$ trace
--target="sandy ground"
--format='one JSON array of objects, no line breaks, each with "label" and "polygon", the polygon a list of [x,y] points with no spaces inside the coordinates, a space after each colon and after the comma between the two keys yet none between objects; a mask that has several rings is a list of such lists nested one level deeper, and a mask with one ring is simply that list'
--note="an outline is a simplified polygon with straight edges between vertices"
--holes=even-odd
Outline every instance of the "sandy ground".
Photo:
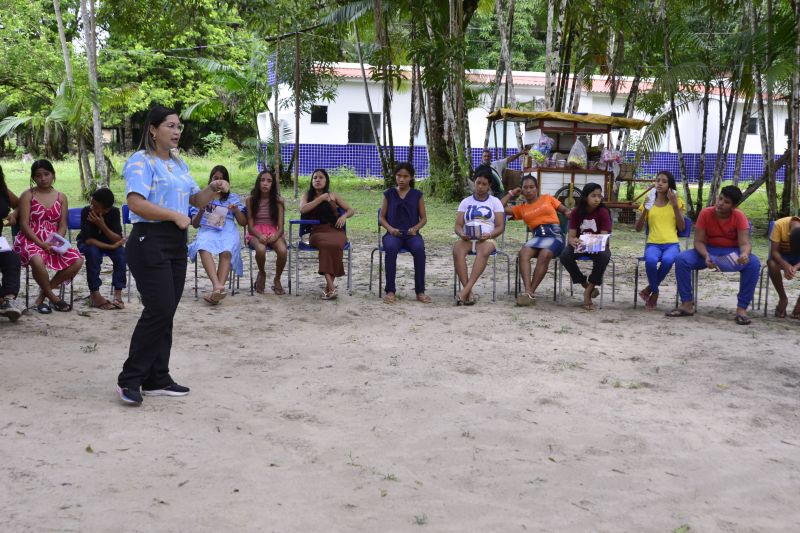
[{"label": "sandy ground", "polygon": [[[632,261],[618,263],[617,299],[594,314],[580,309],[579,293],[553,304],[551,278],[546,279],[535,308],[516,308],[502,278],[494,304],[488,275],[479,284],[480,301],[473,307],[453,307],[449,248],[430,253],[428,275],[431,306],[413,302],[410,256],[400,256],[400,301],[389,307],[367,292],[368,244],[357,245],[354,258],[355,292],[328,303],[318,300],[319,280],[311,263],[303,264],[301,296],[235,295],[215,309],[193,298],[191,270],[176,322],[171,374],[193,390],[186,398],[147,398],[140,408],[123,407],[115,396],[115,380],[141,307],[135,300],[124,311],[99,311],[78,300],[74,313],[24,316],[17,324],[0,321],[0,531],[274,531],[278,532],[397,531],[477,532],[536,531],[797,531],[800,523],[800,401],[799,322],[758,316],[749,328],[733,324],[736,278],[705,274],[700,312],[695,318],[666,319],[661,312],[632,309]],[[81,279],[75,295],[86,296],[85,281]],[[670,277],[663,294],[675,291]]]}]

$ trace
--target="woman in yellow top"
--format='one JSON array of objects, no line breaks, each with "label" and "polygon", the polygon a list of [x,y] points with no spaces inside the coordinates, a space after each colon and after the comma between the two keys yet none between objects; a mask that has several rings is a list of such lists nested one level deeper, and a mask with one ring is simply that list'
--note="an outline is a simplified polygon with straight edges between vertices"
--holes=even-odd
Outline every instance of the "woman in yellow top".
[{"label": "woman in yellow top", "polygon": [[671,269],[680,251],[678,232],[684,231],[685,225],[683,211],[685,203],[677,196],[675,180],[669,171],[660,171],[655,178],[655,185],[644,204],[639,208],[641,215],[636,223],[636,230],[641,231],[647,223],[648,232],[644,256],[648,284],[638,295],[645,303],[645,308],[651,310],[656,308],[659,292],[659,286]]},{"label": "woman in yellow top", "polygon": [[[522,179],[521,187],[509,191],[501,200],[506,213],[516,220],[523,220],[532,232],[532,237],[519,251],[520,276],[524,284],[524,291],[517,297],[517,304],[522,306],[535,304],[534,293],[546,274],[551,258],[559,256],[564,246],[558,212],[568,217],[572,212],[549,194],[539,194],[538,181],[533,176],[525,175]],[[508,201],[521,193],[526,202],[513,206],[508,206]],[[530,262],[534,256],[538,259],[532,276]]]}]

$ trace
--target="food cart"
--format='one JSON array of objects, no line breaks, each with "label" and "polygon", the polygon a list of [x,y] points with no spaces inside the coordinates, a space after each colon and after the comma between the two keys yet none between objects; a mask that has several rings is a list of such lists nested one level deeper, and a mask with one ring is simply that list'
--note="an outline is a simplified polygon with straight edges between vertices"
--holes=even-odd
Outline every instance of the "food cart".
[{"label": "food cart", "polygon": [[[591,153],[591,145],[593,138],[603,139],[605,147],[612,148],[611,129],[630,128],[639,130],[649,123],[641,120],[594,114],[575,114],[556,112],[526,112],[502,107],[486,117],[492,122],[499,121],[520,122],[525,124],[524,143],[535,146],[545,136],[551,138],[553,144],[551,149],[553,154],[568,154],[578,138],[584,138],[587,150]],[[531,174],[538,178],[540,192],[553,195],[568,205],[573,204],[575,198],[580,196],[580,191],[586,183],[593,182],[603,185],[605,203],[610,208],[632,209],[636,204],[632,201],[620,201],[617,196],[618,182],[646,181],[636,179],[632,168],[626,165],[617,177],[606,162],[588,160],[585,168],[573,165],[568,165],[566,160],[557,157],[537,165],[523,164],[522,174]]]}]

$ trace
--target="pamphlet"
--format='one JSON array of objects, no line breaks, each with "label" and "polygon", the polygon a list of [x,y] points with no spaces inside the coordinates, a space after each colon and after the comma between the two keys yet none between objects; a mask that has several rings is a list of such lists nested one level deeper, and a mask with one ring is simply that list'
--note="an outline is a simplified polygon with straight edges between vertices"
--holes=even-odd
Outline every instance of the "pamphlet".
[{"label": "pamphlet", "polygon": [[205,208],[201,222],[201,226],[221,231],[223,229],[228,212],[228,208],[218,204],[208,204]]},{"label": "pamphlet", "polygon": [[12,248],[5,237],[1,236],[0,237],[0,253],[12,251]]},{"label": "pamphlet", "polygon": [[472,242],[472,253],[476,253],[476,243],[480,238],[482,234],[482,227],[479,223],[474,225],[465,225],[464,228],[465,233],[469,238]]},{"label": "pamphlet", "polygon": [[731,252],[728,254],[716,256],[712,255],[710,256],[712,261],[716,266],[719,271],[726,272],[734,272],[742,270],[745,265],[738,264],[739,254],[736,252]]},{"label": "pamphlet", "polygon": [[608,241],[611,235],[609,234],[587,234],[589,233],[579,235],[580,242],[578,246],[575,250],[578,253],[598,253],[606,250]]},{"label": "pamphlet", "polygon": [[61,254],[65,253],[69,248],[70,244],[68,240],[58,233],[53,232],[48,235],[44,243],[51,245],[51,250],[56,253]]}]

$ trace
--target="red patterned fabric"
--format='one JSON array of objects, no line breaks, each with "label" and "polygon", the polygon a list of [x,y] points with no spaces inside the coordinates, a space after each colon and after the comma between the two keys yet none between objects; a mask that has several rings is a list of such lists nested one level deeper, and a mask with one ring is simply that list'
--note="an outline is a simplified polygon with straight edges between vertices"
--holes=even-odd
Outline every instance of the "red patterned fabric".
[{"label": "red patterned fabric", "polygon": [[[52,252],[46,252],[35,243],[29,240],[21,230],[17,235],[14,242],[14,251],[18,255],[23,266],[27,266],[34,255],[42,257],[47,267],[57,271],[65,269],[80,259],[80,252],[75,248],[70,248],[63,254]],[[31,198],[29,221],[29,227],[42,242],[53,232],[57,232],[61,217],[61,204],[59,192],[57,199],[51,207],[46,209],[35,197]]]}]

